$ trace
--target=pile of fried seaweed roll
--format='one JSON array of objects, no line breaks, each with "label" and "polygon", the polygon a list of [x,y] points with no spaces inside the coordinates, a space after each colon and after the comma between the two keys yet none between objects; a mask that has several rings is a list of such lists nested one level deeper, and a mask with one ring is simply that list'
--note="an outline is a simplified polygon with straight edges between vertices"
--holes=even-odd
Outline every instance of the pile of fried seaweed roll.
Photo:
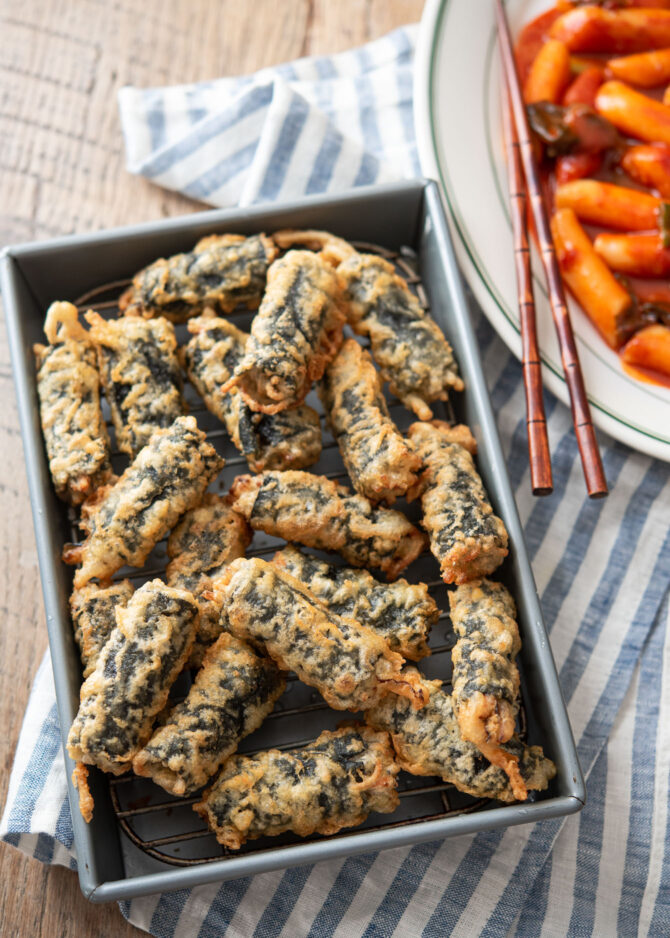
[{"label": "pile of fried seaweed roll", "polygon": [[[469,428],[434,418],[432,407],[464,387],[448,340],[391,263],[323,231],[283,231],[271,236],[213,235],[181,254],[156,260],[136,274],[111,319],[62,301],[51,304],[45,320],[46,345],[35,346],[36,374],[44,439],[55,491],[76,512],[81,538],[63,549],[63,560],[75,567],[70,607],[83,673],[79,710],[67,737],[83,816],[90,821],[94,807],[88,784],[89,766],[116,776],[133,770],[176,796],[190,796],[219,842],[233,851],[252,839],[293,831],[296,835],[331,834],[397,808],[399,771],[438,777],[475,797],[510,802],[546,788],[556,769],[538,746],[528,746],[518,734],[520,640],[514,600],[504,585],[489,578],[508,554],[507,531],[495,513],[476,467],[476,442]],[[260,749],[242,741],[261,726],[285,691],[289,674],[313,690],[329,709],[358,715],[291,747]],[[413,663],[430,656],[428,638],[440,612],[428,586],[400,576],[426,550],[432,551],[447,585],[455,637],[452,686],[425,677]],[[201,395],[210,429],[213,419],[249,466],[222,489],[220,473],[225,463],[185,403],[184,381]],[[322,455],[321,417],[304,399],[316,389],[325,420],[349,476],[349,486],[312,470]],[[287,542],[273,557],[246,556],[256,531]],[[403,434],[392,417],[384,387],[419,419]],[[153,550],[165,538],[169,562],[163,578],[142,574]],[[242,307],[255,311],[248,334],[228,320]],[[417,499],[420,528],[396,504]],[[171,690],[181,674],[189,674],[187,693],[174,702]],[[111,424],[115,448],[128,458],[118,474],[108,431]]]}]

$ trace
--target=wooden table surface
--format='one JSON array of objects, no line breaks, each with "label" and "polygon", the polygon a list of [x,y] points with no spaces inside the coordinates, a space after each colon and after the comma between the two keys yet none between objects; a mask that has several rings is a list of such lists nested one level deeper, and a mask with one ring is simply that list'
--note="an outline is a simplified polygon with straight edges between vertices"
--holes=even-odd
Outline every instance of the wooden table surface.
[{"label": "wooden table surface", "polygon": [[[122,85],[154,86],[239,74],[304,55],[337,52],[377,37],[400,25],[419,20],[424,0],[131,0],[3,0],[0,10],[0,245],[93,230],[193,211],[202,206],[126,173],[116,95]],[[4,453],[0,475],[0,549],[2,553],[0,604],[3,619],[0,632],[0,807],[4,807],[9,775],[30,687],[47,643],[37,561],[14,391],[3,321],[0,325],[0,447]],[[113,936],[119,938],[143,933],[125,922],[116,905],[94,906],[82,897],[76,875],[60,867],[48,867],[0,844],[0,935],[16,938]]]}]

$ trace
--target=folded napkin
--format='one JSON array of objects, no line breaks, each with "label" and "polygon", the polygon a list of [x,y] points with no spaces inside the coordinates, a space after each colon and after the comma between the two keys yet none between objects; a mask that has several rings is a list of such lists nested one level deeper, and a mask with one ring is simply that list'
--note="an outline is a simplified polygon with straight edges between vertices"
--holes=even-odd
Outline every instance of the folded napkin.
[{"label": "folded napkin", "polygon": [[[121,911],[133,924],[163,938],[191,935],[234,938],[400,936],[483,936],[670,935],[668,792],[670,784],[670,637],[668,605],[670,574],[670,467],[599,435],[611,495],[595,503],[586,499],[570,412],[547,393],[547,411],[555,481],[554,495],[541,500],[532,498],[527,468],[523,387],[519,365],[473,306],[481,351],[552,645],[589,792],[588,805],[579,816],[333,861],[121,903]],[[130,171],[217,206],[289,198],[418,173],[412,123],[411,74],[415,28],[407,28],[343,55],[305,59],[246,77],[165,89],[124,89],[119,98]],[[49,656],[38,671],[21,733],[0,832],[2,838],[42,861],[76,867]]]},{"label": "folded napkin", "polygon": [[166,88],[144,90],[127,87],[120,91],[119,102],[129,170],[162,185],[216,206],[245,205],[265,201],[283,200],[419,175],[412,114],[412,61],[416,27],[401,29],[363,47],[334,56],[305,58],[247,76]]}]

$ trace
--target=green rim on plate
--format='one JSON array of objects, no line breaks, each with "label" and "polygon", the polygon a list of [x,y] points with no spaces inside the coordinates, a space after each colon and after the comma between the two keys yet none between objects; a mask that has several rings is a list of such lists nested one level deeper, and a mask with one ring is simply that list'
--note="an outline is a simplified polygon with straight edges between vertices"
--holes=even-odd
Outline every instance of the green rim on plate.
[{"label": "green rim on plate", "polygon": [[[438,49],[446,27],[448,11],[456,4],[451,0],[441,0],[430,40],[428,62],[428,112],[433,155],[439,178],[460,243],[485,290],[516,335],[520,335],[519,324],[494,282],[469,233],[443,154],[438,129],[439,119],[435,88]],[[497,170],[491,133],[491,124],[488,98],[486,94],[482,103],[485,137],[489,164],[498,199],[511,236],[511,220],[507,202]],[[662,444],[670,444],[670,436],[650,430],[614,411],[590,392],[589,401],[595,409],[608,418],[641,435]],[[592,343],[579,336],[579,342],[620,381],[628,382],[637,392],[665,402],[663,395],[612,366]],[[495,29],[491,29],[484,64],[484,90],[490,87],[494,53],[496,42]],[[561,365],[541,352],[542,362],[567,391]],[[535,284],[546,298],[547,292],[543,281],[534,273]]]}]

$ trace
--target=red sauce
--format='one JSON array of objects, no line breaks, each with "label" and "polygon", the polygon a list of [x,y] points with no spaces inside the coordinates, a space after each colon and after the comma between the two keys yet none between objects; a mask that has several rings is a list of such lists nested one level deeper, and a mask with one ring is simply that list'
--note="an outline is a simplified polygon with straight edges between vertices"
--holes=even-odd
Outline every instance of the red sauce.
[{"label": "red sauce", "polygon": [[[540,167],[543,199],[551,215],[554,208],[554,198],[557,184],[556,171],[558,162],[560,170],[568,176],[574,173],[573,178],[592,178],[659,194],[636,183],[618,166],[605,159],[597,166],[597,157],[589,153],[563,157],[556,161],[546,161]],[[551,8],[532,20],[522,28],[517,41],[515,52],[520,81],[523,87],[533,62],[543,44],[547,40],[549,31],[555,20],[566,12],[567,6]],[[643,302],[656,302],[670,304],[670,284],[664,281],[642,280],[638,278],[629,278],[631,291]],[[637,380],[670,388],[670,376],[643,366],[629,364],[620,357],[623,370]],[[610,54],[571,55],[571,61],[580,69],[598,67],[602,71]],[[582,223],[592,241],[601,229]],[[662,89],[644,89],[644,93],[660,100],[663,93]],[[537,244],[537,239],[532,218],[529,210],[529,230]],[[582,174],[582,163],[586,164],[589,157],[592,162],[592,171]],[[562,263],[570,262],[567,257],[562,259]],[[596,89],[596,83],[594,79],[592,94]],[[629,141],[635,145],[641,141]]]},{"label": "red sauce", "polygon": [[632,290],[641,302],[660,303],[670,305],[670,284],[662,281],[644,280],[637,278],[631,278],[630,282]]},{"label": "red sauce", "polygon": [[594,108],[596,95],[598,90],[604,79],[604,72],[600,65],[588,65],[583,71],[579,73],[568,87],[563,96],[563,105],[582,103]]},{"label": "red sauce", "polygon": [[602,155],[598,153],[574,153],[558,157],[556,164],[556,181],[561,184],[587,177],[592,177],[600,171],[602,164]]},{"label": "red sauce", "polygon": [[522,85],[524,84],[533,61],[547,37],[548,32],[554,21],[566,11],[554,8],[537,17],[524,26],[519,35],[516,46],[515,53],[520,80]]},{"label": "red sauce", "polygon": [[643,382],[662,386],[670,389],[670,376],[654,370],[638,365],[632,365],[624,361],[620,354],[620,358],[623,370],[632,377]]}]

